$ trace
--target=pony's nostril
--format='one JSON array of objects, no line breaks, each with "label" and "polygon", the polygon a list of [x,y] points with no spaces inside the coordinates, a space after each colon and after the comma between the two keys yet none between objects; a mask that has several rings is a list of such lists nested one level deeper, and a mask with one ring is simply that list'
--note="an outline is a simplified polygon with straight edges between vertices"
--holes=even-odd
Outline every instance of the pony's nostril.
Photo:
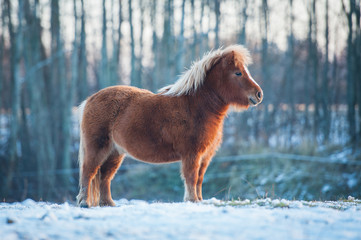
[{"label": "pony's nostril", "polygon": [[256,93],[256,96],[258,100],[261,100],[262,99],[262,95],[263,95],[261,91],[260,91]]}]

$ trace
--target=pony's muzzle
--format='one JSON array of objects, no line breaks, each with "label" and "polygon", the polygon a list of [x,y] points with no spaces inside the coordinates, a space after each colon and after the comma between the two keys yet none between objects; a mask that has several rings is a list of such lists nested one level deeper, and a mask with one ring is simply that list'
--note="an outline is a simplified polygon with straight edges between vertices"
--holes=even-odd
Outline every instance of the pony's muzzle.
[{"label": "pony's muzzle", "polygon": [[249,99],[250,104],[255,106],[262,102],[263,98],[263,91],[261,90],[262,91],[257,91],[254,96],[250,96]]}]

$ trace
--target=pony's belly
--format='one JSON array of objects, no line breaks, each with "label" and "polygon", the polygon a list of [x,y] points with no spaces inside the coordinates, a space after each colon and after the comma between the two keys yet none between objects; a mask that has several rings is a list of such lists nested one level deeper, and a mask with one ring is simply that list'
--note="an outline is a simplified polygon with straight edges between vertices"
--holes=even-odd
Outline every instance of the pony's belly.
[{"label": "pony's belly", "polygon": [[143,162],[156,164],[177,162],[181,160],[180,157],[171,150],[164,147],[157,148],[151,149],[142,147],[141,145],[135,148],[125,148],[115,143],[114,144],[115,148],[119,153],[120,154],[125,154],[135,159],[136,160]]},{"label": "pony's belly", "polygon": [[180,161],[180,159],[172,159],[168,158],[167,160],[161,159],[152,158],[144,159],[140,159],[131,155],[128,156],[130,156],[134,159],[141,162],[153,164],[163,164],[172,163]]}]

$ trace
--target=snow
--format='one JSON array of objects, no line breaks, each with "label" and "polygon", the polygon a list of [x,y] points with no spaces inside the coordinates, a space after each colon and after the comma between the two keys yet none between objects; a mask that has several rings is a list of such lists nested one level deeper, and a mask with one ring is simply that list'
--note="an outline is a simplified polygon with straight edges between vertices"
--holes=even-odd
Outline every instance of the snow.
[{"label": "snow", "polygon": [[334,202],[302,201],[291,201],[283,199],[269,199],[222,201],[214,198],[200,203],[171,203],[155,202],[151,203],[140,200],[130,200],[123,199],[116,201],[117,207],[98,207],[87,209],[80,208],[68,203],[58,204],[42,202],[36,202],[30,199],[15,203],[0,203],[0,238],[5,240],[20,239],[361,239],[361,201],[350,197],[346,200]]}]

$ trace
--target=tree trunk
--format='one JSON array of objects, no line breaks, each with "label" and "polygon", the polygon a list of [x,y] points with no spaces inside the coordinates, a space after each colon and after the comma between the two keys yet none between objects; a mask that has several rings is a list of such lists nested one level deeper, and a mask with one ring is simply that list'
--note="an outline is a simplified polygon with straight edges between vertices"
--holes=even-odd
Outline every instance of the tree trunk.
[{"label": "tree trunk", "polygon": [[141,87],[140,84],[139,79],[137,79],[136,72],[136,61],[137,61],[135,53],[135,40],[134,35],[133,16],[132,18],[133,13],[132,4],[132,0],[129,0],[128,3],[129,22],[130,28],[131,47],[131,71],[130,75],[131,83],[132,86]]},{"label": "tree trunk", "polygon": [[23,8],[23,1],[19,0],[18,5],[19,3],[17,15],[18,26],[15,32],[11,17],[11,4],[9,0],[3,0],[6,6],[8,21],[8,29],[10,36],[10,40],[11,44],[10,49],[11,54],[10,59],[11,66],[10,64],[11,90],[11,111],[10,126],[9,149],[9,156],[8,161],[5,167],[7,169],[6,174],[6,179],[4,189],[5,196],[7,195],[9,190],[12,186],[13,181],[12,180],[21,150],[21,145],[19,141],[20,115],[20,73],[20,64],[22,52],[22,46],[23,30],[22,26],[23,14],[22,10]]},{"label": "tree trunk", "polygon": [[172,56],[173,45],[172,36],[172,26],[171,24],[173,16],[172,14],[173,0],[168,0],[163,3],[165,4],[164,9],[163,35],[162,38],[162,53],[160,56],[160,66],[162,67],[163,71],[163,75],[161,79],[161,85],[169,84],[174,81],[172,74],[171,76]]},{"label": "tree trunk", "polygon": [[356,24],[355,35],[356,35],[355,40],[355,50],[354,52],[356,56],[355,57],[355,71],[356,69],[355,76],[356,87],[355,89],[357,97],[358,113],[358,132],[356,137],[356,141],[359,146],[361,145],[361,1],[358,1],[358,5],[356,2],[355,5]]},{"label": "tree trunk", "polygon": [[286,84],[287,102],[289,109],[287,110],[289,115],[289,124],[290,122],[289,131],[289,139],[294,134],[295,112],[294,86],[294,67],[295,63],[294,44],[294,35],[293,26],[294,22],[293,5],[293,0],[289,0],[289,22],[288,45],[287,54],[286,77]]},{"label": "tree trunk", "polygon": [[[119,83],[121,81],[120,76],[120,71],[121,67],[120,60],[121,38],[122,38],[121,30],[122,20],[123,22],[122,13],[122,7],[121,0],[119,0],[118,21],[118,27],[116,31],[113,25],[113,29],[113,54],[111,63],[112,69],[111,71],[112,77],[111,85],[115,85]],[[112,16],[112,22],[114,25],[114,19]],[[115,0],[112,0],[112,4],[113,2]]]},{"label": "tree trunk", "polygon": [[[4,43],[5,45],[4,38],[4,34],[1,34],[0,37],[0,79],[5,79],[4,72],[3,64],[4,54]],[[6,16],[5,10],[4,3],[0,3],[1,19],[1,28],[2,32],[4,31],[6,27],[5,20],[5,14]],[[0,81],[0,114],[2,114],[2,106],[4,94],[3,93],[3,87],[4,89],[3,82],[5,81]],[[0,127],[2,124],[2,118],[0,118]],[[2,181],[0,177],[0,184],[2,183],[1,180]],[[1,175],[1,170],[0,173]]]},{"label": "tree trunk", "polygon": [[[68,87],[69,92],[68,96],[66,100],[67,101],[64,105],[63,124],[63,132],[62,134],[64,138],[63,148],[62,151],[64,152],[62,161],[61,162],[61,169],[66,170],[70,170],[72,166],[71,161],[71,156],[70,152],[71,148],[71,141],[72,119],[72,113],[73,101],[77,84],[78,78],[78,21],[76,0],[73,0],[73,8],[75,24],[74,25],[74,35],[73,48],[71,56],[71,76],[70,83]],[[62,175],[62,179],[61,183],[64,188],[64,192],[67,193],[71,188],[71,184],[70,180],[71,176],[70,172],[65,171]]]},{"label": "tree trunk", "polygon": [[310,3],[309,2],[307,7],[308,15],[308,23],[307,44],[307,57],[305,70],[305,74],[304,89],[303,88],[304,93],[305,113],[305,128],[309,128],[310,127],[309,114],[309,108],[311,96],[310,93],[310,82],[312,70],[311,68],[312,58],[312,48],[313,44],[312,35],[312,19],[313,21],[312,14],[312,8]]},{"label": "tree trunk", "polygon": [[[264,86],[266,96],[267,94],[267,89],[269,94],[270,93],[271,93],[270,87],[271,87],[269,79],[270,77],[269,70],[268,65],[269,67],[268,58],[268,34],[269,16],[268,14],[269,12],[267,0],[262,0],[262,19],[260,19],[261,25],[262,47],[261,59],[262,69],[262,79]],[[268,109],[269,103],[269,98],[266,98],[263,104],[264,104],[265,109],[264,110],[264,114],[263,125],[265,126],[266,136],[268,139],[268,135],[270,131],[269,126],[270,126],[270,122]],[[245,34],[245,22],[242,24],[244,25],[241,34]],[[245,41],[245,36],[243,36],[241,41]],[[244,11],[247,6],[247,4],[246,4],[243,11]],[[267,141],[267,139],[264,140]]]},{"label": "tree trunk", "polygon": [[194,0],[190,0],[191,4],[191,12],[192,26],[193,39],[192,46],[192,59],[196,59],[197,57],[197,50],[196,52],[197,46],[197,36],[196,25],[196,21],[195,17],[196,13],[195,14],[196,10],[195,7]]},{"label": "tree trunk", "polygon": [[[246,44],[246,25],[248,18],[247,10],[248,8],[248,0],[244,0],[242,10],[240,14],[241,18],[241,27],[239,35],[239,43],[244,44]],[[262,1],[262,6],[264,3],[264,1]],[[266,0],[266,4],[267,6],[267,2]],[[267,17],[268,19],[268,15],[267,13]],[[268,9],[267,10],[268,12]],[[265,18],[265,15],[264,16]]]},{"label": "tree trunk", "polygon": [[[49,119],[46,115],[48,109],[44,105],[44,77],[43,72],[36,66],[41,60],[42,43],[41,40],[41,28],[40,19],[38,19],[38,1],[35,1],[33,7],[30,6],[30,1],[26,0],[24,7],[25,18],[27,26],[26,31],[27,39],[24,39],[24,60],[26,72],[25,81],[29,98],[28,105],[23,104],[23,112],[26,113],[25,107],[29,107],[30,111],[30,116],[28,126],[28,132],[31,137],[30,148],[26,155],[31,155],[33,159],[26,160],[25,170],[37,170],[37,179],[38,193],[32,196],[33,197],[39,198],[44,196],[44,171],[46,163],[50,156],[46,152],[46,146],[52,146],[51,142],[46,141],[49,133]],[[25,123],[26,118],[22,119]]]},{"label": "tree trunk", "polygon": [[215,0],[214,2],[215,6],[214,10],[215,10],[216,23],[215,28],[215,44],[214,48],[219,48],[220,44],[219,36],[219,32],[220,16],[220,1],[222,0]]},{"label": "tree trunk", "polygon": [[354,61],[354,52],[355,50],[353,44],[353,22],[352,17],[354,10],[354,0],[350,0],[350,9],[349,13],[345,8],[344,2],[342,0],[343,9],[345,14],[346,14],[348,26],[347,49],[347,107],[348,105],[347,111],[347,115],[349,131],[349,137],[352,144],[356,141],[356,133],[355,110],[356,101],[355,90],[355,79],[354,71],[355,73],[354,66],[355,68]]},{"label": "tree trunk", "polygon": [[178,46],[177,58],[176,65],[176,74],[179,75],[184,71],[184,57],[185,53],[184,42],[184,31],[185,13],[185,4],[186,0],[183,0],[182,3],[182,16],[181,20],[180,33],[178,39],[179,39]]},{"label": "tree trunk", "polygon": [[316,0],[313,0],[312,5],[312,25],[313,23],[312,32],[312,41],[311,48],[312,70],[312,77],[314,93],[314,120],[313,118],[314,124],[314,136],[316,140],[316,138],[319,132],[319,120],[320,122],[319,111],[320,100],[319,93],[319,76],[318,72],[319,64],[318,57],[317,36],[317,27],[316,4]]},{"label": "tree trunk", "polygon": [[102,38],[101,57],[101,61],[99,75],[99,88],[101,89],[106,87],[109,86],[109,75],[108,66],[107,47],[107,29],[106,4],[105,6],[106,0],[103,0],[102,5]]},{"label": "tree trunk", "polygon": [[199,43],[200,41],[199,48],[199,52],[200,56],[202,56],[208,47],[207,44],[207,40],[205,38],[205,34],[203,30],[203,24],[205,15],[204,12],[205,6],[207,3],[207,1],[201,1],[201,11],[200,28],[200,38]]},{"label": "tree trunk", "polygon": [[329,69],[329,16],[328,18],[329,9],[328,0],[326,0],[326,2],[325,9],[326,7],[325,21],[326,25],[325,30],[325,59],[323,72],[323,76],[322,87],[320,92],[322,99],[321,98],[322,112],[322,130],[324,137],[324,142],[327,144],[329,136],[330,120],[329,103],[330,105],[329,98],[329,91],[328,87],[329,83],[328,75]]},{"label": "tree trunk", "polygon": [[157,2],[153,0],[151,7],[151,15],[152,35],[152,47],[153,59],[153,63],[151,77],[150,87],[151,91],[155,92],[157,90],[160,72],[158,62],[159,64],[158,44],[158,40],[156,30],[156,20]]},{"label": "tree trunk", "polygon": [[[64,151],[64,142],[67,135],[63,135],[66,130],[65,121],[67,112],[66,108],[68,99],[67,84],[65,61],[65,56],[63,44],[60,32],[60,19],[59,0],[51,0],[51,55],[52,59],[51,66],[51,90],[49,99],[51,99],[51,103],[49,107],[50,114],[52,117],[51,121],[53,125],[52,137],[54,144],[55,158],[47,160],[47,165],[42,166],[43,170],[55,171],[56,168],[61,166],[61,162],[65,160],[68,153]],[[57,177],[51,176],[46,176],[43,180],[45,189],[43,197],[51,196],[51,194],[57,194],[55,188]]]},{"label": "tree trunk", "polygon": [[86,47],[86,43],[85,22],[85,17],[84,0],[81,0],[81,27],[79,53],[79,74],[78,79],[79,77],[78,86],[78,96],[79,102],[84,100],[88,95],[87,73],[87,60],[86,54],[87,52]]},{"label": "tree trunk", "polygon": [[144,0],[140,0],[141,19],[140,20],[140,32],[139,45],[140,53],[138,57],[136,59],[136,78],[139,85],[139,87],[141,87],[143,86],[142,81],[143,78],[142,73],[143,68],[142,64],[143,46],[144,27],[144,20],[145,16],[144,13],[145,9],[145,5]]}]

